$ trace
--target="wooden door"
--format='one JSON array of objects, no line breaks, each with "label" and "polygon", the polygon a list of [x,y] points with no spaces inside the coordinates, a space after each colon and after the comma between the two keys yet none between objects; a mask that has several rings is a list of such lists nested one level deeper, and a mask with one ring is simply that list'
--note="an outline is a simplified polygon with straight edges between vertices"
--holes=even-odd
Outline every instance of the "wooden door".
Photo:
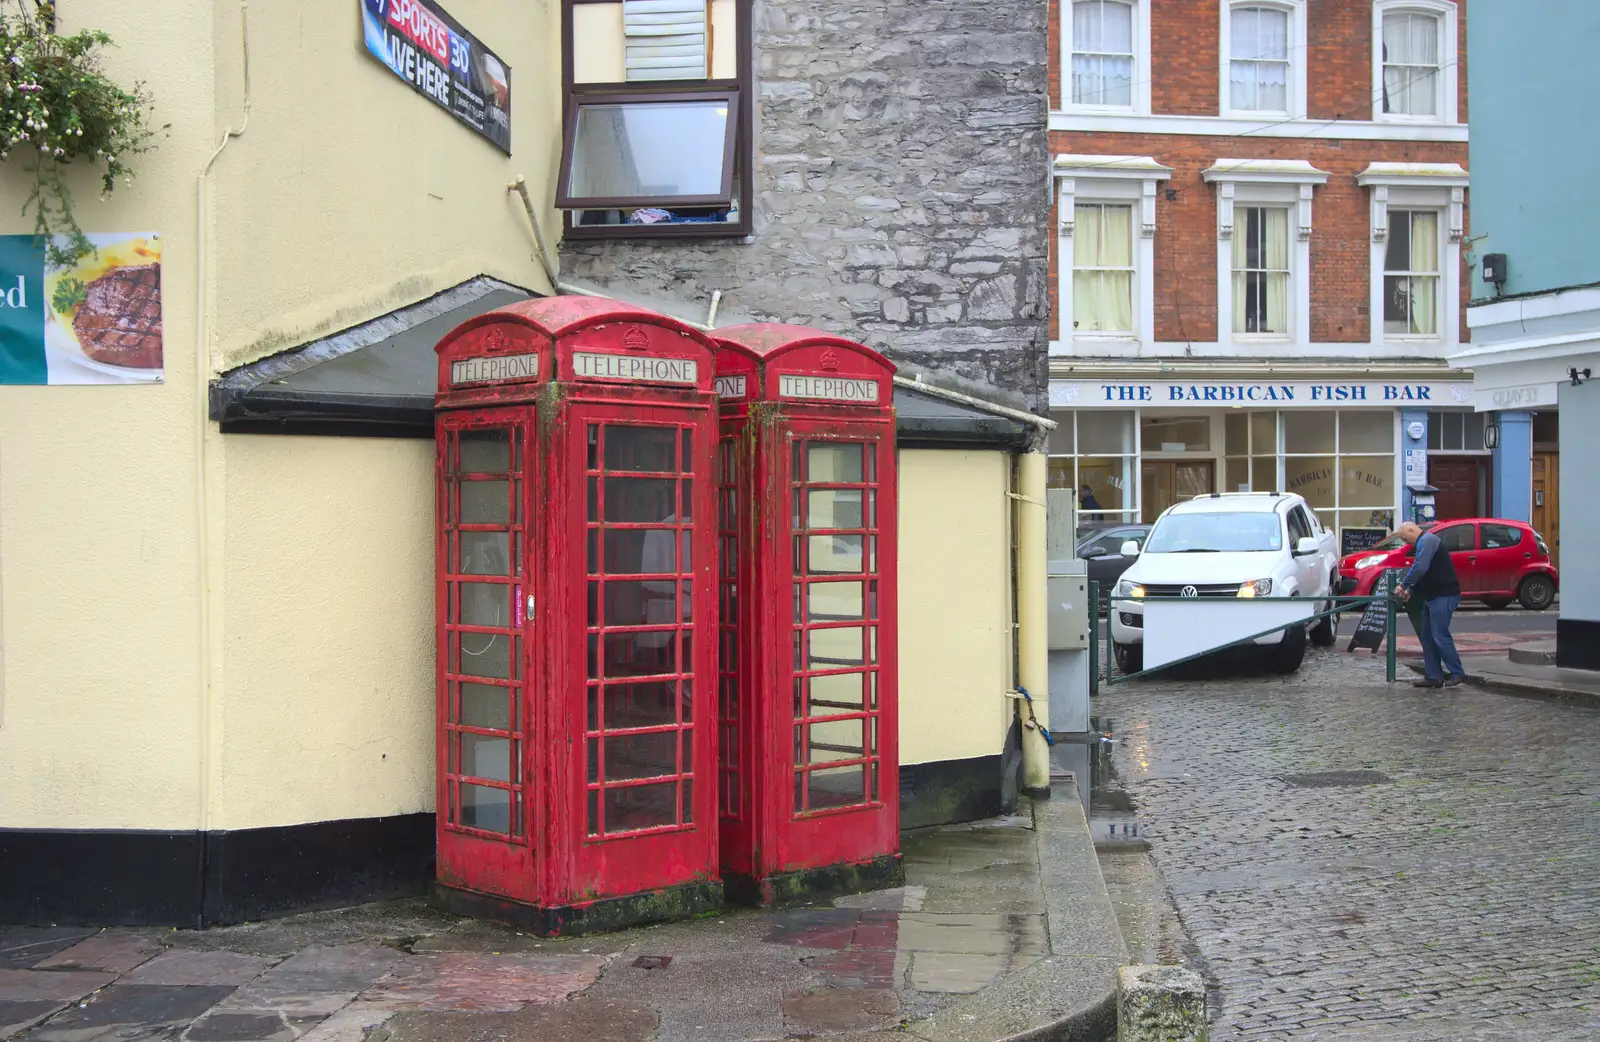
[{"label": "wooden door", "polygon": [[1560,527],[1559,498],[1559,453],[1535,453],[1532,462],[1532,505],[1531,522],[1536,531],[1542,536],[1549,547],[1552,565],[1559,569]]},{"label": "wooden door", "polygon": [[1482,462],[1476,457],[1429,457],[1429,482],[1439,490],[1436,497],[1436,519],[1442,521],[1477,517],[1481,515]]},{"label": "wooden door", "polygon": [[1146,460],[1142,465],[1141,516],[1145,524],[1153,523],[1165,509],[1176,503],[1215,491],[1214,476],[1214,460]]}]

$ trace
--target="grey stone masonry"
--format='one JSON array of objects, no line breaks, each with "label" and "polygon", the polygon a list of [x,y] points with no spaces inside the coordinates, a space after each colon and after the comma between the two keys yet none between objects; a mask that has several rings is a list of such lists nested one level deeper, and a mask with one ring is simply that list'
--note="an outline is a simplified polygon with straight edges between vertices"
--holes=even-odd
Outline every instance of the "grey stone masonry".
[{"label": "grey stone masonry", "polygon": [[562,247],[562,276],[671,299],[702,302],[721,289],[724,312],[812,325],[858,338],[883,351],[909,372],[925,371],[1018,405],[1042,407],[1046,378],[1048,160],[1046,146],[1047,0],[757,0],[755,17],[756,101],[754,234],[747,240],[568,241]]},{"label": "grey stone masonry", "polygon": [[1205,985],[1198,974],[1184,967],[1168,965],[1138,965],[1121,967],[1118,980],[1118,1021],[1117,1042],[1207,1042],[1209,1036]]}]

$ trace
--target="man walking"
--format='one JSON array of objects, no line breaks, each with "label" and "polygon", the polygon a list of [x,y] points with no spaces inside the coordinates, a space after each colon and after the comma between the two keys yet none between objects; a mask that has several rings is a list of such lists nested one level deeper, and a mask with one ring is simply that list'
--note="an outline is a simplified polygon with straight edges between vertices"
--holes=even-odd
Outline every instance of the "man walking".
[{"label": "man walking", "polygon": [[1464,680],[1464,670],[1450,631],[1451,617],[1459,606],[1461,589],[1451,556],[1436,534],[1423,532],[1417,524],[1408,522],[1397,527],[1396,534],[1416,548],[1413,566],[1401,581],[1398,596],[1403,604],[1414,597],[1422,602],[1423,608],[1420,636],[1424,654],[1425,679],[1413,682],[1415,687],[1434,688],[1459,686]]}]

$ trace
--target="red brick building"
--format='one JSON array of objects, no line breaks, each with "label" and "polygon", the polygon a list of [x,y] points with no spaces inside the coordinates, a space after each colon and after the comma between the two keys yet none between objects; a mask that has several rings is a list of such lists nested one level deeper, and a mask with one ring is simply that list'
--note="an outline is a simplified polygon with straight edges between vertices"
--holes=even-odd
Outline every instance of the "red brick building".
[{"label": "red brick building", "polygon": [[1465,378],[1443,363],[1466,335],[1466,0],[1057,0],[1052,10],[1050,139],[1057,233],[1052,254],[1051,402],[1062,424],[1052,448],[1054,484],[1079,489],[1086,521],[1149,521],[1178,498],[1210,491],[1289,490],[1305,495],[1325,525],[1344,531],[1386,528],[1413,509],[1408,491],[1432,477],[1441,488],[1440,516],[1485,514],[1492,468]]}]

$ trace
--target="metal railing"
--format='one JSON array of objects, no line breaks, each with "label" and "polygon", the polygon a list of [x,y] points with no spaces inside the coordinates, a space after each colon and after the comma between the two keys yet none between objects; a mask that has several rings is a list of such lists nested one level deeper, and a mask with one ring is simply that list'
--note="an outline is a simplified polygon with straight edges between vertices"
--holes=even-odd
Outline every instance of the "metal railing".
[{"label": "metal railing", "polygon": [[[1111,596],[1101,600],[1099,582],[1089,581],[1089,604],[1095,608],[1094,635],[1090,642],[1090,694],[1098,695],[1101,684],[1118,684],[1193,662],[1232,648],[1250,645],[1260,638],[1290,628],[1281,622],[1266,629],[1155,667],[1122,673],[1112,653],[1111,620],[1118,603],[1146,604],[1168,602],[1214,606],[1284,602],[1303,604],[1311,598],[1285,597],[1207,597],[1202,599],[1168,596],[1127,597]],[[1364,611],[1370,605],[1381,602],[1385,607],[1384,644],[1387,682],[1394,683],[1397,677],[1397,620],[1404,606],[1390,593],[1373,596],[1332,596],[1314,600],[1326,600],[1331,605],[1289,625],[1308,626],[1323,618],[1333,618],[1336,627],[1338,616],[1351,611]]]}]

